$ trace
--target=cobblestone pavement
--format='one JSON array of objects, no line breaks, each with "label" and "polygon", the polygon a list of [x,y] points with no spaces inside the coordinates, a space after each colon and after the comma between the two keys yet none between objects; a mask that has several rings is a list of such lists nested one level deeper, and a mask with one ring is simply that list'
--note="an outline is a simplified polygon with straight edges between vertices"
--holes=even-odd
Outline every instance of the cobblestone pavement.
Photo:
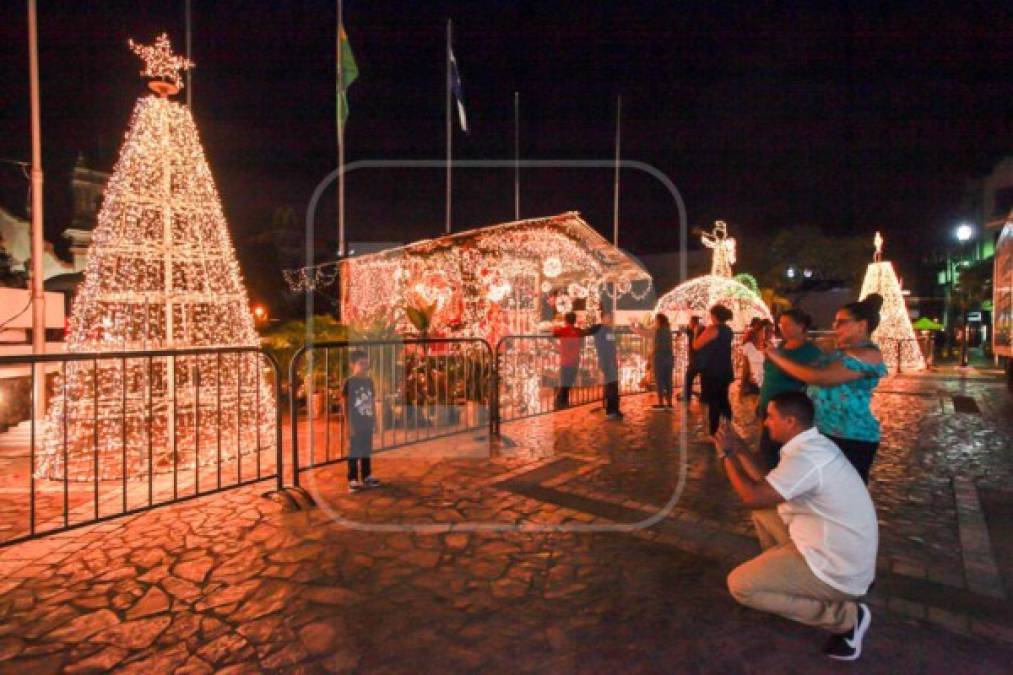
[{"label": "cobblestone pavement", "polygon": [[[625,421],[606,422],[596,405],[505,424],[501,441],[493,443],[477,432],[385,452],[373,461],[384,488],[348,495],[340,464],[304,473],[303,485],[321,506],[296,512],[260,495],[270,484],[240,489],[0,550],[0,672],[349,672],[780,672],[845,671],[819,655],[820,632],[735,606],[723,586],[728,569],[756,552],[746,516],[701,438],[701,411],[696,403],[669,413],[650,412],[647,396],[624,398]],[[886,433],[871,483],[882,526],[881,571],[871,598],[875,617],[861,664],[863,672],[1007,672],[1013,655],[1013,579],[1002,553],[1012,549],[1008,521],[1013,460],[1013,406],[995,380],[944,375],[894,377],[883,382],[875,403]],[[749,398],[735,401],[740,429],[752,433]],[[969,396],[979,412],[958,412],[953,396]]]}]

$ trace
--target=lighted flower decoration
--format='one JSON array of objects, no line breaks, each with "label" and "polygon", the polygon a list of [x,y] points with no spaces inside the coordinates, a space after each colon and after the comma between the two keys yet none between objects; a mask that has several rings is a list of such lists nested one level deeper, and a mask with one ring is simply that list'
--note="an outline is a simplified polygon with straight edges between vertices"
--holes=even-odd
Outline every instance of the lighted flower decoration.
[{"label": "lighted flower decoration", "polygon": [[509,294],[512,289],[510,282],[505,280],[498,281],[490,286],[487,293],[487,298],[493,302],[500,302]]},{"label": "lighted flower decoration", "polygon": [[564,314],[571,311],[573,307],[573,303],[569,296],[563,295],[556,298],[556,310],[560,313]]},{"label": "lighted flower decoration", "polygon": [[626,294],[630,292],[632,288],[632,282],[628,279],[621,279],[617,285],[617,289],[620,294]]},{"label": "lighted flower decoration", "polygon": [[140,74],[153,80],[149,85],[156,93],[166,96],[177,93],[183,87],[180,71],[190,69],[195,65],[191,60],[173,53],[170,41],[166,33],[161,33],[152,45],[143,45],[128,39],[128,46],[144,61],[145,66]]},{"label": "lighted flower decoration", "polygon": [[561,260],[557,256],[552,256],[547,258],[543,261],[542,270],[544,276],[551,278],[557,277],[562,273],[563,269]]},{"label": "lighted flower decoration", "polygon": [[588,293],[587,288],[575,282],[568,285],[568,292],[571,297],[583,299],[587,297]]},{"label": "lighted flower decoration", "polygon": [[552,282],[547,281],[543,281],[540,287],[542,292],[547,294],[551,292],[553,288]]}]

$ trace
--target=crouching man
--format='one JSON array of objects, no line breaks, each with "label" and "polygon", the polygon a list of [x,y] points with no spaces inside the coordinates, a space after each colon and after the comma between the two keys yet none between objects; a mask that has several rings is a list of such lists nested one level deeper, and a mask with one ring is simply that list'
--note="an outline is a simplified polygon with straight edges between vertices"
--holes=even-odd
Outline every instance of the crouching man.
[{"label": "crouching man", "polygon": [[765,424],[773,441],[783,443],[779,464],[765,476],[740,439],[724,426],[715,436],[716,449],[732,486],[747,507],[753,509],[752,518],[763,553],[735,568],[728,577],[728,589],[739,604],[828,630],[831,634],[823,649],[828,658],[853,661],[860,656],[863,638],[871,622],[871,611],[857,599],[864,595],[874,579],[878,540],[878,528],[875,510],[864,482],[837,446],[813,427],[814,405],[803,392],[786,392],[773,397],[768,405]]}]

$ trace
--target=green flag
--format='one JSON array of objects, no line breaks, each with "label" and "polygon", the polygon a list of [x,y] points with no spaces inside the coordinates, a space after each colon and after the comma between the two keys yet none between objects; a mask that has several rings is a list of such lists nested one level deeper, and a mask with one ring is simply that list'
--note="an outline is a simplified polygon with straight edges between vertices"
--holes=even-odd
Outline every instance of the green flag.
[{"label": "green flag", "polygon": [[342,24],[339,28],[339,53],[341,76],[338,80],[337,101],[337,114],[340,127],[343,131],[348,115],[348,104],[346,95],[349,87],[358,78],[358,68],[353,56],[347,34]]}]

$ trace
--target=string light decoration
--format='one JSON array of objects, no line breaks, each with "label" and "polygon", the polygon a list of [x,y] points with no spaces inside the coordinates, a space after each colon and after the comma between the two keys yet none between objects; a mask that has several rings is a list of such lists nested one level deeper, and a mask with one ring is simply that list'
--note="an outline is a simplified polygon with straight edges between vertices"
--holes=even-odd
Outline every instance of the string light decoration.
[{"label": "string light decoration", "polygon": [[735,261],[735,239],[727,237],[727,225],[722,221],[716,221],[714,230],[701,236],[704,245],[713,250],[711,273],[685,281],[661,297],[655,307],[655,313],[665,313],[674,326],[687,325],[691,316],[700,316],[705,323],[709,320],[709,308],[716,304],[722,304],[732,311],[733,317],[729,324],[735,331],[743,331],[754,317],[772,319],[770,310],[755,291],[732,277],[732,266]]},{"label": "string light decoration", "polygon": [[736,246],[735,239],[727,237],[727,224],[723,221],[716,221],[714,229],[711,233],[703,233],[701,237],[704,246],[713,250],[711,275],[721,277],[732,278],[732,267],[736,261]]},{"label": "string light decoration", "polygon": [[[137,100],[119,157],[105,191],[82,284],[71,310],[66,347],[69,353],[181,349],[200,347],[258,347],[259,339],[220,200],[189,108],[168,99],[164,89],[161,96],[145,96]],[[256,353],[103,360],[69,363],[55,384],[55,395],[43,429],[43,446],[37,458],[37,476],[53,479],[92,480],[130,478],[234,459],[272,447],[276,401]],[[134,47],[147,63],[145,71],[164,78],[182,63],[164,52],[169,42],[161,36],[154,47]]]},{"label": "string light decoration", "polygon": [[891,370],[899,367],[905,371],[925,370],[926,366],[925,360],[915,334],[908,312],[899,280],[891,263],[882,259],[882,251],[883,239],[877,231],[874,241],[875,248],[874,261],[868,266],[861,290],[860,300],[872,293],[879,293],[884,298],[879,325],[870,338],[881,347],[885,363]]},{"label": "string light decoration", "polygon": [[556,216],[502,224],[418,242],[402,247],[342,261],[341,287],[342,316],[353,322],[378,313],[387,317],[402,330],[410,330],[402,309],[407,288],[437,275],[452,289],[449,301],[434,314],[433,325],[445,335],[484,338],[494,345],[502,335],[535,332],[542,319],[541,313],[545,300],[551,298],[552,309],[572,308],[575,300],[583,301],[588,311],[597,311],[600,301],[615,285],[615,293],[648,293],[651,279],[645,270],[593,230],[578,214],[572,212]]}]

